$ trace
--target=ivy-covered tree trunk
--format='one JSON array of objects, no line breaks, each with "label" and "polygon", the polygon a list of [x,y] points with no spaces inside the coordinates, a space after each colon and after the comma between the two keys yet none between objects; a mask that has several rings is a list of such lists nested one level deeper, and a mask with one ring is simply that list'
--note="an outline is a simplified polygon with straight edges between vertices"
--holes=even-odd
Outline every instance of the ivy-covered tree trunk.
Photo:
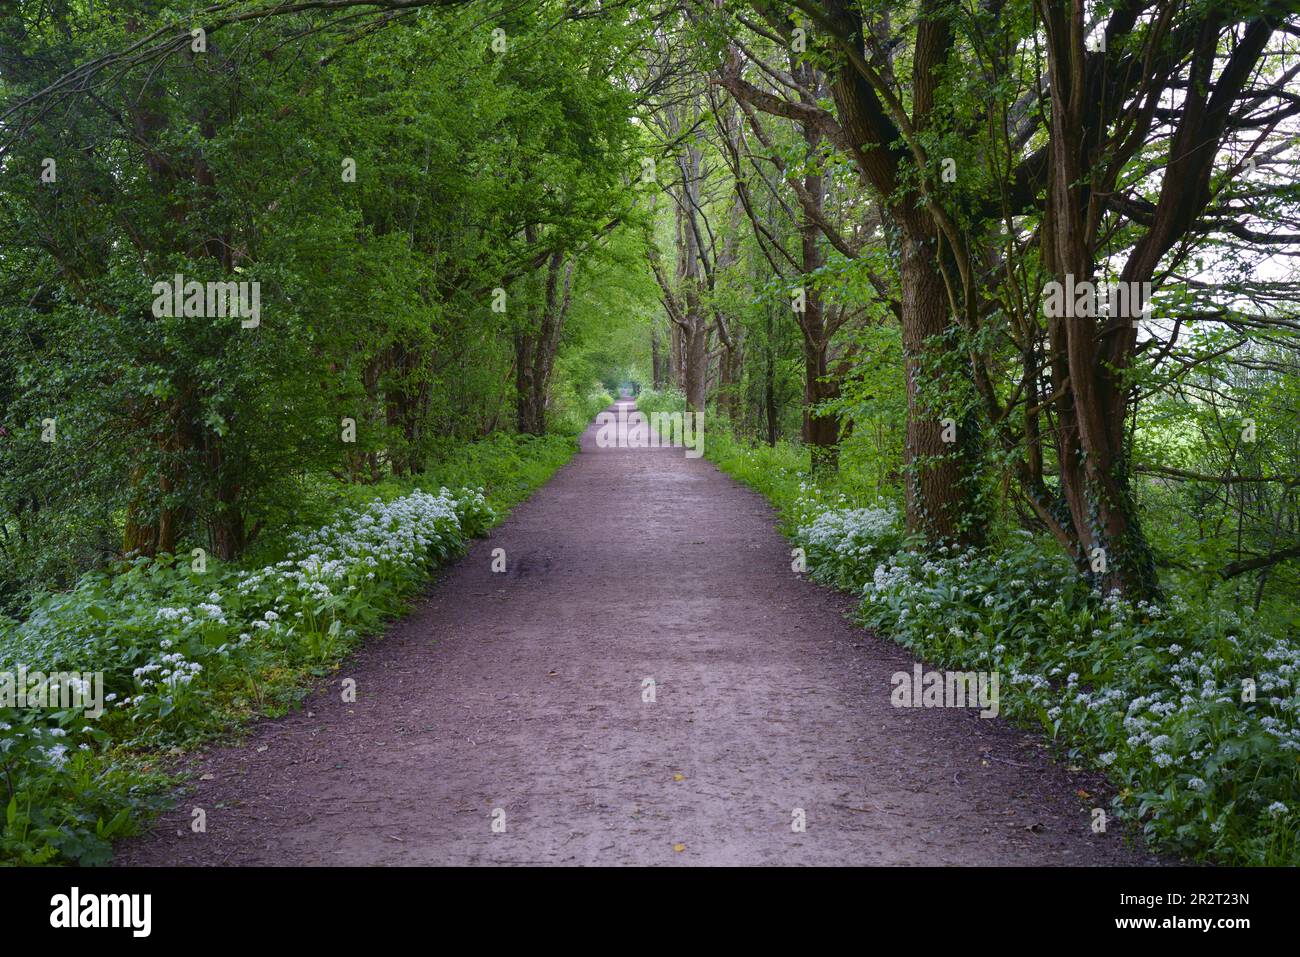
[{"label": "ivy-covered tree trunk", "polygon": [[139,556],[151,557],[157,553],[158,529],[156,520],[151,517],[149,505],[145,499],[145,481],[148,470],[145,465],[138,463],[132,469],[128,481],[128,486],[132,491],[132,496],[127,505],[124,522],[122,548],[124,555],[128,557]]},{"label": "ivy-covered tree trunk", "polygon": [[805,5],[821,29],[835,37],[837,54],[830,89],[835,108],[833,114],[801,91],[797,101],[774,95],[743,80],[735,60],[724,69],[721,82],[734,95],[762,111],[814,127],[853,160],[865,183],[880,197],[901,246],[899,277],[908,415],[904,457],[908,530],[924,536],[931,546],[981,542],[985,528],[974,477],[978,470],[976,436],[964,435],[964,456],[956,443],[945,443],[942,420],[950,411],[930,407],[921,369],[939,370],[947,365],[950,331],[956,326],[938,259],[938,234],[932,198],[922,191],[916,157],[905,141],[903,122],[918,131],[927,125],[953,44],[949,18],[934,0],[923,2],[912,59],[912,116],[903,116],[901,104],[881,98],[863,66],[873,56],[864,43],[865,28],[862,8],[845,0],[822,0]]},{"label": "ivy-covered tree trunk", "polygon": [[[1150,599],[1158,596],[1158,581],[1153,557],[1134,506],[1129,481],[1129,454],[1124,429],[1128,404],[1124,373],[1131,362],[1137,333],[1130,322],[1068,314],[1048,317],[1053,387],[1059,394],[1055,434],[1060,496],[1070,521],[1061,524],[1071,543],[1072,555],[1082,574],[1106,592],[1116,590],[1133,599]],[[1071,211],[1080,209],[1076,191],[1081,172],[1070,158],[1068,142],[1077,140],[1062,131],[1066,143],[1058,142],[1049,192],[1050,213],[1046,219],[1044,261],[1052,275],[1081,282],[1093,280],[1092,256],[1083,239],[1083,228]]]},{"label": "ivy-covered tree trunk", "polygon": [[945,340],[951,325],[946,292],[935,261],[933,237],[917,239],[905,234],[901,241],[902,335],[908,412],[905,451],[905,496],[908,530],[921,533],[932,543],[977,544],[982,531],[975,519],[973,469],[979,463],[962,461],[956,442],[944,442],[944,419],[953,418],[949,410],[935,407],[926,387],[936,384],[931,379],[944,364]]},{"label": "ivy-covered tree trunk", "polygon": [[[1124,378],[1133,360],[1137,336],[1136,324],[1123,317],[1093,316],[1093,310],[1064,309],[1048,315],[1053,385],[1059,395],[1056,432],[1060,495],[1070,518],[1067,529],[1074,541],[1073,556],[1083,574],[1105,591],[1117,590],[1131,599],[1154,598],[1159,592],[1153,556],[1142,531],[1128,483],[1129,457],[1124,433],[1129,387]],[[1089,81],[1081,12],[1049,2],[1042,4],[1051,81],[1050,162],[1043,229],[1043,260],[1048,273],[1068,287],[1093,282],[1097,269],[1098,230],[1102,209],[1095,149],[1101,121],[1091,94],[1097,80]]]},{"label": "ivy-covered tree trunk", "polygon": [[[828,356],[833,328],[827,321],[826,306],[820,290],[813,285],[804,289],[804,311],[797,316],[801,330],[805,372],[804,378],[803,439],[810,449],[813,471],[833,471],[838,465],[839,422],[837,415],[818,411],[821,403],[838,395],[838,385],[829,378]],[[805,276],[816,276],[824,265],[824,258],[819,247],[819,229],[806,215],[800,227],[803,272]],[[825,197],[824,181],[820,173],[811,172],[804,176],[804,191],[814,209],[820,213]],[[805,134],[810,162],[815,162],[815,156],[821,137],[815,130],[805,128]]]}]

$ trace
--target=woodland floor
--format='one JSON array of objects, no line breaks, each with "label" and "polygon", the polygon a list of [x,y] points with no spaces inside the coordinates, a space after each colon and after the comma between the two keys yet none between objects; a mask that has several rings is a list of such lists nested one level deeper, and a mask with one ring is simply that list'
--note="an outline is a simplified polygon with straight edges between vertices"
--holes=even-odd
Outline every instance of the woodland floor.
[{"label": "woodland floor", "polygon": [[[1154,858],[1088,826],[1098,781],[1053,763],[1035,737],[967,709],[899,709],[890,705],[891,674],[913,669],[908,652],[847,622],[851,600],[791,573],[789,550],[764,499],[679,449],[597,449],[594,427],[582,438],[582,452],[431,587],[409,615],[351,657],[335,680],[309,697],[302,711],[258,724],[243,742],[200,754],[176,808],[118,848],[117,863],[130,865],[710,864],[1106,865],[1155,863]],[[356,679],[357,702],[342,702],[338,681]],[[206,834],[189,829],[195,806],[206,810]],[[505,548],[507,573],[490,571],[494,548]],[[791,831],[794,808],[806,811],[806,833]],[[641,700],[646,677],[656,682],[654,703]],[[505,832],[493,833],[493,810],[504,810]]]}]

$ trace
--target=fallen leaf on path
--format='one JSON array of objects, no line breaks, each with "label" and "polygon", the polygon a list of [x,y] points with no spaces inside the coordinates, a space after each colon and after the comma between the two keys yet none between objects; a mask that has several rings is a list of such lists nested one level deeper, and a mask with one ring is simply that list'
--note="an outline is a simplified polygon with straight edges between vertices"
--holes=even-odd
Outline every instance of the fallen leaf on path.
[{"label": "fallen leaf on path", "polygon": [[684,775],[680,773],[674,773],[674,781],[680,782],[684,780]]},{"label": "fallen leaf on path", "polygon": [[676,852],[682,852],[686,849],[686,845],[682,843],[678,843],[673,845],[673,850]]}]

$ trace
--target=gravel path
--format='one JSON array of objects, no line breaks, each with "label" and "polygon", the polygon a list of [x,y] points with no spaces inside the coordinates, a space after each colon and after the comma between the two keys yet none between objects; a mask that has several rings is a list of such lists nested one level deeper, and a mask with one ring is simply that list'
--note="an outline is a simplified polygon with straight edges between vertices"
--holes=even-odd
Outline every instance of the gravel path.
[{"label": "gravel path", "polygon": [[[913,668],[907,652],[846,622],[849,600],[792,574],[789,551],[764,500],[680,449],[597,449],[594,428],[582,438],[583,451],[431,589],[406,617],[353,656],[337,677],[356,679],[357,702],[343,703],[337,681],[309,697],[303,711],[261,723],[240,746],[215,748],[198,758],[190,788],[149,833],[119,845],[119,864],[928,864],[970,865],[1151,863],[1150,856],[1124,847],[1117,833],[1093,835],[1088,810],[1096,781],[1051,763],[1032,737],[971,710],[894,708],[890,675]],[[194,807],[206,811],[207,833],[189,830]],[[490,570],[495,548],[505,549],[507,572]],[[654,702],[643,701],[646,678],[654,681]],[[795,831],[796,809],[802,809],[807,830]]]}]

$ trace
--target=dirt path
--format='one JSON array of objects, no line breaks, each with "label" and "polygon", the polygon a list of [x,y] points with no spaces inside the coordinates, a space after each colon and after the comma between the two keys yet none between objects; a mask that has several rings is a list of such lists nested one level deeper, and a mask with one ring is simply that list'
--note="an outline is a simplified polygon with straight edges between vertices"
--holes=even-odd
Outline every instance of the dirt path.
[{"label": "dirt path", "polygon": [[[959,709],[896,709],[890,705],[890,675],[913,666],[907,653],[843,620],[849,601],[792,574],[788,549],[764,500],[681,450],[597,449],[590,429],[579,455],[463,560],[387,636],[362,649],[338,676],[357,680],[357,702],[343,704],[337,686],[310,697],[304,711],[261,725],[243,745],[207,753],[198,770],[208,776],[145,836],[120,846],[119,864],[1118,864],[1150,861],[1122,847],[1117,834],[1092,835],[1082,789],[1095,783],[1049,763],[1033,740],[1002,723]],[[508,573],[490,572],[493,548],[505,548]],[[194,807],[206,809],[207,834],[190,832]],[[655,702],[642,701],[645,678],[655,679]],[[805,812],[806,832],[792,831],[795,808]],[[505,833],[493,832],[494,809],[504,811]]]}]

